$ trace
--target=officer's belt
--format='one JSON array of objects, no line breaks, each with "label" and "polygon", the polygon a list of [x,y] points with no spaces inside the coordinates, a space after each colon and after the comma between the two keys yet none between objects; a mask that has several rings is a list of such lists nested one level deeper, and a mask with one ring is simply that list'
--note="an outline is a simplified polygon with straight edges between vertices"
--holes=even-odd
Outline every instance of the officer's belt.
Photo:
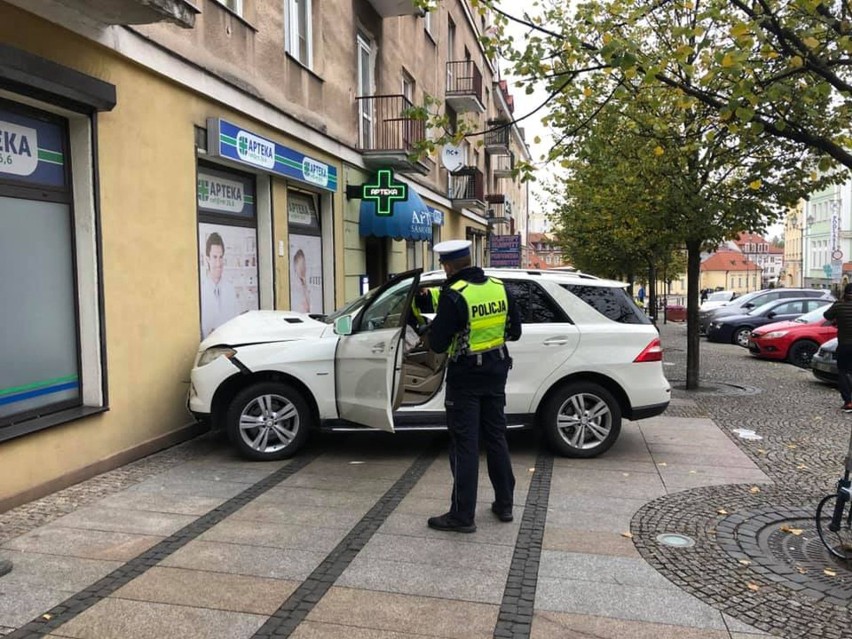
[{"label": "officer's belt", "polygon": [[506,354],[504,347],[505,347],[505,343],[498,346],[475,353],[471,353],[466,355],[460,354],[450,360],[453,361],[459,361],[463,357],[475,358],[477,367],[483,365],[482,355],[490,352],[499,351],[500,357],[501,360],[505,360]]}]

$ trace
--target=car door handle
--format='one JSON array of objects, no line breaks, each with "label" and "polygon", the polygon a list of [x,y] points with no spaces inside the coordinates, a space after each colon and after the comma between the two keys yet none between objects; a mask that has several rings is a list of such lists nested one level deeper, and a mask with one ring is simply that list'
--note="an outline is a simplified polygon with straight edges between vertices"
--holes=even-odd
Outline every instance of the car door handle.
[{"label": "car door handle", "polygon": [[379,344],[375,344],[372,348],[372,353],[377,354],[384,353],[385,351],[386,344],[384,343],[377,343]]},{"label": "car door handle", "polygon": [[558,346],[565,345],[569,343],[569,338],[565,337],[557,337],[553,338],[546,339],[543,343],[544,345],[549,346],[554,345]]}]

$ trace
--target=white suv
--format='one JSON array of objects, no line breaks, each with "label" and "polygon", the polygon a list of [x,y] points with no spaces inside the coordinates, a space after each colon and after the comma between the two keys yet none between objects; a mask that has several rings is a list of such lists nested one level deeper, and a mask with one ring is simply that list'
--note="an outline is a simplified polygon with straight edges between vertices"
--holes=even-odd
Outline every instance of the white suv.
[{"label": "white suv", "polygon": [[[419,270],[404,273],[326,317],[283,311],[250,311],[224,324],[202,342],[191,375],[189,409],[198,417],[226,430],[233,444],[248,458],[260,460],[281,459],[297,453],[312,429],[343,430],[370,428],[389,431],[445,429],[444,386],[446,357],[428,351],[407,326],[415,291],[440,285],[445,277],[442,271],[424,273]],[[670,402],[670,386],[662,371],[662,351],[657,330],[628,296],[622,283],[579,274],[509,269],[486,269],[486,274],[500,278],[519,303],[524,324],[521,340],[507,344],[514,362],[506,387],[506,410],[509,428],[540,427],[556,452],[564,456],[593,457],[607,450],[619,436],[622,417],[634,420],[661,414]]]}]

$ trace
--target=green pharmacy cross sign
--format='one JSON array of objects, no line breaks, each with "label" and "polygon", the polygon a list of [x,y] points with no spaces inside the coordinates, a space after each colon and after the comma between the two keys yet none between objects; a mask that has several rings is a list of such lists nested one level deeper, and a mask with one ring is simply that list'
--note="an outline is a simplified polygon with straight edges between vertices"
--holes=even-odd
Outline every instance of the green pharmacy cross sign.
[{"label": "green pharmacy cross sign", "polygon": [[378,216],[393,216],[394,203],[408,199],[408,184],[394,181],[393,171],[387,169],[378,170],[376,183],[366,183],[361,186],[361,199],[375,203]]}]

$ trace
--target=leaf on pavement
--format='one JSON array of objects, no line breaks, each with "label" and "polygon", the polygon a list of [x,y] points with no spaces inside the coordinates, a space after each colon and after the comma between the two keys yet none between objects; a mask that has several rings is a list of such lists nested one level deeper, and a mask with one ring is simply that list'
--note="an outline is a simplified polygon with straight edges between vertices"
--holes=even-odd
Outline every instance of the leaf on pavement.
[{"label": "leaf on pavement", "polygon": [[763,455],[765,455],[767,451],[764,449],[757,449],[757,453]]},{"label": "leaf on pavement", "polygon": [[657,464],[659,465],[657,466],[666,467],[667,465],[667,463],[663,462],[661,462]]},{"label": "leaf on pavement", "polygon": [[808,571],[804,568],[800,566],[796,566],[796,569],[799,574],[806,574]]},{"label": "leaf on pavement", "polygon": [[790,526],[785,524],[780,527],[780,531],[796,536],[800,536],[804,532],[803,529],[794,528]]},{"label": "leaf on pavement", "polygon": [[749,492],[753,494],[756,494],[761,492],[761,490],[758,486],[754,486],[750,488]]},{"label": "leaf on pavement", "polygon": [[808,466],[804,464],[800,464],[795,467],[799,470],[803,470],[808,469]]},{"label": "leaf on pavement", "polygon": [[622,532],[621,535],[626,538],[631,539],[633,538],[633,534],[631,532],[627,531],[628,532]]},{"label": "leaf on pavement", "polygon": [[741,559],[740,558],[739,563],[745,566],[751,565],[752,563],[750,560],[746,559]]},{"label": "leaf on pavement", "polygon": [[755,592],[760,590],[760,586],[750,581],[747,585],[748,589]]},{"label": "leaf on pavement", "polygon": [[790,449],[795,449],[799,447],[796,444],[792,443],[788,444],[787,443],[787,448]]},{"label": "leaf on pavement", "polygon": [[717,513],[721,515],[725,515],[729,514],[727,510],[723,509],[719,509],[718,508]]},{"label": "leaf on pavement", "polygon": [[837,575],[836,571],[827,568],[823,570],[824,574],[828,576],[833,577]]},{"label": "leaf on pavement", "polygon": [[697,474],[697,471],[693,470],[691,470],[690,469],[689,474]]},{"label": "leaf on pavement", "polygon": [[42,615],[42,619],[47,620],[48,620],[52,619],[52,615],[48,613],[46,613]]},{"label": "leaf on pavement", "polygon": [[630,473],[623,473],[621,474],[625,477],[629,477],[630,475]]}]

